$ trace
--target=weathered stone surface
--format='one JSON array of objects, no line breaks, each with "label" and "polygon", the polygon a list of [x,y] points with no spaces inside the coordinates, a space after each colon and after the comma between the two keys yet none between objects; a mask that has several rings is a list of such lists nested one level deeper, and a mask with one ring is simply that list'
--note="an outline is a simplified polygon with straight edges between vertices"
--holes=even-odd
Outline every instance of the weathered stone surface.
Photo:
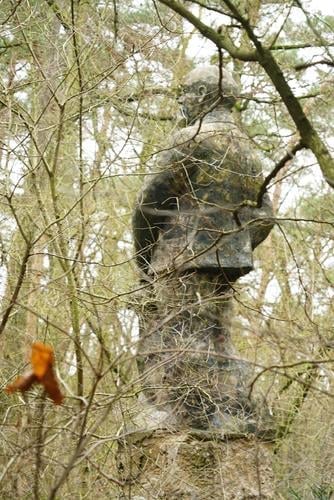
[{"label": "weathered stone surface", "polygon": [[194,272],[190,274],[160,278],[153,286],[154,292],[150,301],[151,311],[145,311],[142,321],[142,334],[138,348],[138,363],[144,381],[143,392],[147,401],[158,411],[167,411],[170,420],[177,429],[185,425],[193,428],[207,429],[228,428],[235,431],[256,428],[262,419],[248,397],[249,366],[246,360],[242,360],[231,342],[229,333],[231,312],[230,291],[221,281],[219,274],[201,273]]},{"label": "weathered stone surface", "polygon": [[173,137],[165,150],[158,155],[155,166],[160,172],[148,178],[138,199],[133,218],[133,228],[138,265],[146,272],[151,274],[174,270],[180,272],[191,269],[208,269],[224,271],[227,279],[232,282],[252,269],[252,250],[267,236],[273,225],[270,199],[265,195],[261,208],[255,206],[258,192],[263,181],[260,161],[249,139],[237,125],[231,112],[231,101],[229,96],[218,99],[218,76],[214,84],[212,70],[203,69],[203,75],[197,70],[189,77],[182,100],[182,105],[191,119],[190,124],[200,117],[199,121],[181,130]]},{"label": "weathered stone surface", "polygon": [[137,433],[129,446],[129,441],[119,441],[117,465],[120,479],[127,482],[124,491],[124,498],[128,498],[127,493],[131,489],[131,497],[144,500],[153,499],[180,499],[203,500],[216,499],[237,500],[258,498],[265,499],[274,498],[274,481],[271,460],[273,443],[232,433],[224,436],[208,432],[186,433],[187,432],[171,433],[156,431],[150,435]]},{"label": "weathered stone surface", "polygon": [[249,379],[247,362],[241,359],[230,341],[230,301],[233,294],[233,282],[253,269],[252,250],[267,237],[273,225],[270,199],[265,195],[261,208],[256,206],[257,196],[263,180],[260,162],[249,140],[235,122],[231,110],[237,94],[237,88],[231,76],[226,73],[222,82],[218,83],[219,73],[216,67],[209,66],[191,72],[186,79],[180,103],[189,125],[177,133],[157,159],[157,173],[146,181],[134,211],[133,230],[139,268],[151,285],[143,299],[141,310],[141,338],[139,344],[138,360],[143,379],[144,396],[156,411],[168,414],[177,428],[184,426],[203,429],[256,430],[262,417],[246,394]]}]

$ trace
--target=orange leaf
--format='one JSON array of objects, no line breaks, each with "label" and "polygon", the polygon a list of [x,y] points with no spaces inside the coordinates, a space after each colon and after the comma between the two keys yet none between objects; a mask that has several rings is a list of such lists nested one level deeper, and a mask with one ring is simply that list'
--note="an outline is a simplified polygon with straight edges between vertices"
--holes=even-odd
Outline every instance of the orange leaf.
[{"label": "orange leaf", "polygon": [[62,404],[64,397],[60,390],[59,384],[53,369],[54,355],[52,347],[48,345],[38,342],[37,342],[32,345],[31,359],[32,370],[26,374],[17,378],[13,383],[8,385],[5,390],[9,394],[19,390],[22,392],[29,390],[34,383],[38,383],[44,386],[45,391],[55,404]]},{"label": "orange leaf", "polygon": [[53,401],[56,404],[62,404],[64,398],[62,393],[61,393],[57,378],[56,377],[52,368],[51,366],[48,371],[46,373],[41,380],[41,384],[43,385],[45,390],[48,395]]},{"label": "orange leaf", "polygon": [[10,394],[18,390],[22,392],[24,392],[31,388],[31,387],[37,380],[36,376],[33,372],[29,372],[23,376],[19,376],[13,383],[8,385],[5,389],[5,391],[9,394]]},{"label": "orange leaf", "polygon": [[53,349],[48,345],[44,344],[40,342],[37,342],[32,345],[31,362],[34,373],[40,381],[47,371],[53,364],[54,359],[53,354]]}]

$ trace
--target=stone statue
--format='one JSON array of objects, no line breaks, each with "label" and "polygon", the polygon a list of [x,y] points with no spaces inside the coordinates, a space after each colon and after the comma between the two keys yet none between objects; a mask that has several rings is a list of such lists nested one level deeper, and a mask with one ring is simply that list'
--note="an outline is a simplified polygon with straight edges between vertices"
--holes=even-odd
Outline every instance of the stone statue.
[{"label": "stone statue", "polygon": [[230,339],[229,325],[231,318],[230,300],[233,294],[233,282],[253,269],[252,250],[266,238],[273,226],[273,211],[268,195],[263,196],[262,206],[256,207],[257,194],[263,181],[260,162],[249,139],[236,123],[232,110],[238,91],[236,83],[228,72],[221,74],[215,66],[202,66],[189,73],[185,80],[179,101],[187,126],[174,135],[169,145],[157,156],[155,173],[148,178],[138,198],[133,217],[133,230],[137,262],[143,281],[149,283],[146,296],[142,300],[141,331],[138,359],[143,378],[145,398],[169,423],[205,429],[239,426],[241,421],[250,421],[255,412],[247,398],[247,364],[240,361]]}]

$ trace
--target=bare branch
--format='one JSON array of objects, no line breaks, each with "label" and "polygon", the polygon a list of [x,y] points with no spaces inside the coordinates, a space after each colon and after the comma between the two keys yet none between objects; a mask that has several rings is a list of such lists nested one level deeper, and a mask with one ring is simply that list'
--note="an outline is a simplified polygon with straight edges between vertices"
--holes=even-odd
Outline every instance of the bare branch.
[{"label": "bare branch", "polygon": [[314,66],[321,65],[325,65],[329,66],[334,67],[334,63],[333,61],[323,60],[319,60],[321,61],[317,61],[308,63],[301,63],[297,65],[293,66],[296,71],[300,71]]},{"label": "bare branch", "polygon": [[[270,46],[270,50],[293,50],[310,48],[317,47],[321,47],[325,46],[320,42],[316,42],[314,43],[310,43],[290,44],[278,44],[271,47]],[[326,44],[327,47],[331,47],[334,46],[334,43],[330,43]]]},{"label": "bare branch", "polygon": [[293,93],[280,67],[273,56],[270,50],[264,47],[256,36],[247,19],[242,16],[231,0],[223,0],[244,28],[249,38],[254,44],[256,48],[259,62],[270,78],[273,84],[280,95],[290,114],[300,134],[302,140],[305,146],[312,150],[318,161],[325,179],[331,187],[334,187],[334,161],[329,152],[326,146],[310,122],[303,109],[300,103]]},{"label": "bare branch", "polygon": [[276,164],[274,168],[270,173],[265,179],[259,191],[257,199],[257,206],[261,208],[263,197],[266,191],[269,184],[277,175],[280,171],[285,166],[287,162],[291,161],[297,152],[305,147],[302,141],[299,141],[291,150],[287,152],[285,156]]},{"label": "bare branch", "polygon": [[314,128],[305,113],[300,103],[294,94],[285,77],[282,70],[272,54],[270,49],[264,47],[254,32],[248,20],[244,18],[234,3],[230,0],[223,0],[225,4],[243,27],[249,38],[256,48],[255,52],[245,52],[235,48],[224,34],[219,35],[216,31],[203,23],[180,3],[175,0],[159,0],[191,23],[207,38],[214,42],[218,48],[227,50],[232,57],[242,60],[253,61],[258,61],[269,77],[287,108],[291,117],[295,124],[300,134],[302,140],[305,146],[311,149],[317,159],[325,179],[330,186],[334,188],[334,161],[329,152],[327,147]]},{"label": "bare branch", "polygon": [[213,42],[218,48],[226,50],[233,58],[245,61],[257,61],[257,56],[255,51],[249,51],[238,49],[234,45],[225,34],[219,33],[214,29],[202,22],[199,18],[194,15],[181,4],[175,0],[159,0],[159,2],[167,6],[180,15],[198,29],[202,35]]}]

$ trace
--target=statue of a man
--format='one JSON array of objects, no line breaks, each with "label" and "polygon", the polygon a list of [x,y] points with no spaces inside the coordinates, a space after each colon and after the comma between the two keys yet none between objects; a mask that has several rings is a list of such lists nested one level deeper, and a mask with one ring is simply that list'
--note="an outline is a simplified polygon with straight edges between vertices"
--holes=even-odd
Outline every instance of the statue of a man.
[{"label": "statue of a man", "polygon": [[133,218],[133,228],[137,263],[144,278],[151,282],[154,307],[145,308],[143,315],[139,359],[142,370],[148,369],[144,389],[148,400],[179,422],[202,428],[225,426],[227,416],[245,415],[251,411],[245,396],[246,379],[245,366],[235,360],[235,351],[231,343],[229,331],[230,311],[229,305],[233,282],[253,269],[252,250],[267,237],[273,225],[272,207],[268,195],[263,196],[262,206],[257,207],[256,200],[263,181],[261,165],[249,139],[234,120],[232,109],[238,93],[237,86],[230,74],[213,66],[200,66],[186,77],[179,100],[187,126],[174,135],[168,147],[157,156],[157,173],[148,178],[138,199]]}]

